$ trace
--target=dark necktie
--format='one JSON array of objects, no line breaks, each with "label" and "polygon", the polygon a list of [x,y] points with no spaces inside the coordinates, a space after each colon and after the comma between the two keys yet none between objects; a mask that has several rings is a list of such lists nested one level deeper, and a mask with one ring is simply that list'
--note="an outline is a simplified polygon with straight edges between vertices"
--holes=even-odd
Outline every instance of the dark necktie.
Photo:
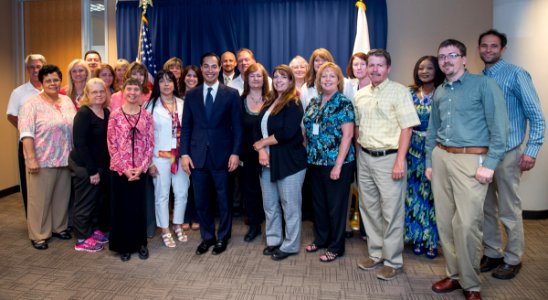
[{"label": "dark necktie", "polygon": [[206,97],[205,106],[206,116],[208,120],[210,119],[213,111],[213,97],[211,93],[212,89],[213,88],[209,87],[208,90]]}]

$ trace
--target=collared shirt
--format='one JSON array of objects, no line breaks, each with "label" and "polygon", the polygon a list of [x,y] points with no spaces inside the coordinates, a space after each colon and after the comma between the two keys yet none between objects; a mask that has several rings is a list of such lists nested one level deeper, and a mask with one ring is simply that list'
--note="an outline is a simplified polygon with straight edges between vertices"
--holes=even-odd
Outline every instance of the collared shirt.
[{"label": "collared shirt", "polygon": [[406,87],[396,82],[387,79],[376,87],[371,84],[359,90],[356,95],[354,102],[354,107],[356,118],[355,122],[359,129],[359,134],[358,143],[363,147],[372,150],[379,150],[398,149],[401,130],[407,128],[413,127],[420,124],[410,93]]},{"label": "collared shirt", "polygon": [[31,98],[31,97],[37,95],[42,91],[37,89],[32,85],[30,81],[29,81],[24,84],[20,86],[13,90],[9,99],[7,110],[7,115],[17,116],[19,115],[19,111],[25,102]]},{"label": "collared shirt", "polygon": [[[318,97],[318,94],[315,86],[308,87],[305,81],[300,90],[300,96],[301,102],[303,106],[303,109],[307,110],[306,109],[312,99]],[[354,101],[355,95],[355,90],[353,86],[352,81],[344,77],[344,84],[343,93],[349,100]]]},{"label": "collared shirt", "polygon": [[488,147],[488,152],[482,166],[494,170],[505,154],[508,125],[508,118],[502,92],[494,80],[482,75],[470,74],[466,70],[463,76],[451,83],[446,81],[436,89],[433,99],[432,107],[426,141],[426,166],[431,167],[431,154],[437,143],[450,147]]},{"label": "collared shirt", "polygon": [[[342,129],[342,125],[354,122],[354,111],[352,103],[346,96],[337,91],[320,109],[323,95],[312,99],[307,108],[303,120],[306,131],[308,162],[310,164],[324,166],[334,166],[339,152],[343,134]],[[354,147],[351,142],[349,150],[345,158],[344,163],[354,161]],[[314,126],[318,126],[318,132],[314,133]]]},{"label": "collared shirt", "polygon": [[228,85],[234,80],[235,72],[233,72],[229,75],[227,75],[224,73],[222,74],[225,85]]},{"label": "collared shirt", "polygon": [[227,86],[237,89],[239,93],[239,95],[242,95],[244,87],[244,83],[243,76],[241,73],[237,78],[233,79]]},{"label": "collared shirt", "polygon": [[35,95],[29,99],[21,108],[18,120],[18,127],[20,134],[20,141],[29,136],[33,141],[37,162],[41,168],[46,168],[63,167],[68,165],[68,160],[73,143],[72,138],[72,133],[73,121],[76,114],[76,110],[69,97],[63,95],[59,95],[60,100],[59,104],[53,104],[45,100],[39,95]]},{"label": "collared shirt", "polygon": [[205,104],[206,98],[208,93],[208,89],[211,88],[212,88],[211,93],[213,97],[213,101],[215,101],[216,96],[219,86],[219,81],[217,81],[211,86],[207,85],[205,82],[203,85],[203,92],[204,106]]},{"label": "collared shirt", "polygon": [[536,157],[544,140],[545,122],[540,105],[539,98],[532,81],[530,74],[519,66],[509,64],[502,59],[488,69],[482,70],[485,75],[494,79],[502,89],[506,102],[506,106],[510,125],[509,130],[506,150],[508,151],[520,146],[524,139],[527,127],[527,120],[529,120],[529,135],[524,153],[529,156]]}]

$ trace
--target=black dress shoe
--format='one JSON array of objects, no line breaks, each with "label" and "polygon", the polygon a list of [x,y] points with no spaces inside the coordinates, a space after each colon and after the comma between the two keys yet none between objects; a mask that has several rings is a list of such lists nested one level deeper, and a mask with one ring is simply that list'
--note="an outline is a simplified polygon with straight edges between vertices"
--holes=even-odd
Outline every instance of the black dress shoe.
[{"label": "black dress shoe", "polygon": [[296,255],[298,253],[291,253],[285,252],[279,249],[276,249],[272,255],[271,258],[276,261],[279,261],[285,259],[290,256],[292,255]]},{"label": "black dress shoe", "polygon": [[263,251],[263,255],[269,256],[273,255],[274,251],[278,249],[281,246],[268,246],[266,247],[265,247]]},{"label": "black dress shoe", "polygon": [[35,249],[40,250],[44,250],[48,249],[48,245],[46,241],[47,240],[43,240],[37,241],[31,240],[32,245]]},{"label": "black dress shoe", "polygon": [[249,230],[245,236],[244,237],[244,241],[246,242],[250,242],[254,240],[255,238],[261,234],[261,227],[259,226],[250,226]]},{"label": "black dress shoe", "polygon": [[129,253],[120,253],[120,257],[121,261],[126,262],[130,260],[131,256],[131,254]]},{"label": "black dress shoe", "polygon": [[68,240],[72,239],[72,237],[68,230],[65,230],[58,233],[52,233],[52,236],[63,240]]},{"label": "black dress shoe", "polygon": [[492,276],[498,279],[502,279],[505,280],[514,278],[518,273],[521,267],[521,262],[516,265],[512,265],[505,263],[504,263],[500,265],[493,271]]},{"label": "black dress shoe", "polygon": [[228,242],[227,240],[218,240],[214,246],[212,252],[213,255],[218,255],[222,253],[226,250]]},{"label": "black dress shoe", "polygon": [[215,240],[213,239],[209,239],[211,240],[203,240],[197,248],[196,253],[197,255],[201,255],[205,253],[209,250],[209,248],[215,244]]},{"label": "black dress shoe", "polygon": [[138,255],[140,259],[145,260],[149,258],[149,251],[147,247],[143,245],[138,252]]},{"label": "black dress shoe", "polygon": [[504,258],[492,258],[484,255],[481,260],[480,263],[480,272],[488,272],[498,267],[499,265],[504,263]]}]

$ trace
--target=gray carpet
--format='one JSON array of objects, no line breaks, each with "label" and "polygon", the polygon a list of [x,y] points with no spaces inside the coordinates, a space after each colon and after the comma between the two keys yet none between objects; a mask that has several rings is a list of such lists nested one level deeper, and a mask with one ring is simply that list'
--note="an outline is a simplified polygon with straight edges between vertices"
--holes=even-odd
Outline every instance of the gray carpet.
[{"label": "gray carpet", "polygon": [[[458,291],[442,295],[435,294],[430,289],[432,283],[444,277],[444,261],[442,255],[434,260],[415,256],[408,247],[404,254],[404,270],[392,281],[379,281],[374,272],[360,271],[356,263],[366,256],[366,243],[356,237],[347,240],[345,256],[331,263],[321,263],[318,258],[319,253],[308,254],[304,250],[304,245],[312,241],[312,223],[303,222],[302,248],[300,254],[277,263],[263,255],[264,237],[251,243],[242,242],[246,227],[240,217],[234,220],[232,239],[226,252],[218,256],[207,254],[198,257],[193,253],[200,241],[199,232],[190,232],[188,242],[171,249],[164,247],[158,234],[149,241],[150,256],[149,260],[141,260],[134,254],[129,262],[124,263],[113,253],[107,250],[97,253],[86,253],[73,250],[74,240],[64,241],[53,238],[50,242],[48,251],[40,251],[33,249],[28,239],[21,198],[19,193],[0,199],[0,293],[0,299],[274,299],[463,299],[462,292]],[[526,247],[522,270],[515,279],[508,281],[497,280],[488,273],[482,275],[482,296],[486,299],[548,299],[548,220],[525,220]]]}]

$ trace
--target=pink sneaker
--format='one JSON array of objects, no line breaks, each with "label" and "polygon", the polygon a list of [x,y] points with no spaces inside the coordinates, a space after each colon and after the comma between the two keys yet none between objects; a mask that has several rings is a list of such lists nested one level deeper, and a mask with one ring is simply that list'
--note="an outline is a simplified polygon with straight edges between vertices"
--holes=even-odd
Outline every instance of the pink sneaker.
[{"label": "pink sneaker", "polygon": [[92,235],[92,237],[98,244],[103,245],[109,242],[109,240],[107,236],[101,231],[99,230],[95,230]]},{"label": "pink sneaker", "polygon": [[84,241],[79,243],[77,242],[74,248],[76,251],[80,251],[91,252],[91,253],[96,252],[103,250],[103,246],[102,245],[97,243],[94,238],[89,238]]}]

